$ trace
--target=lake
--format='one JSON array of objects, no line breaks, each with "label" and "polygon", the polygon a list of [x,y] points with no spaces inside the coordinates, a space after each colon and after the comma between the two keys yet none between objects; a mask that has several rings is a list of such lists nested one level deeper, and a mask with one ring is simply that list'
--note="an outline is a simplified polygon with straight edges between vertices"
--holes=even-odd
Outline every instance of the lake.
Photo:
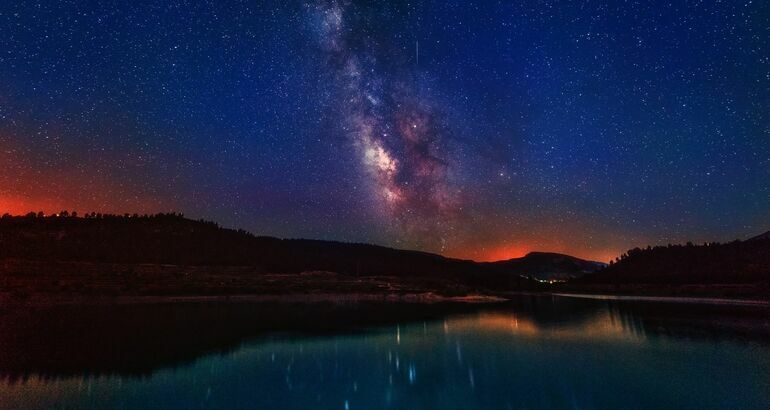
[{"label": "lake", "polygon": [[582,299],[551,296],[521,296],[508,303],[493,305],[431,305],[411,304],[315,305],[189,304],[106,307],[66,307],[0,312],[0,408],[249,408],[282,409],[433,409],[605,408],[770,408],[770,312],[767,306],[740,306]]}]

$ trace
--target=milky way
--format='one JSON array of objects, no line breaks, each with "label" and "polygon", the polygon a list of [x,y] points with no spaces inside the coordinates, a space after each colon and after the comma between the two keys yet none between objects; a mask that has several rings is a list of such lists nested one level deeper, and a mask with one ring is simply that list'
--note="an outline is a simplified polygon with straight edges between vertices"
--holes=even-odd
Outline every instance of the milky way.
[{"label": "milky way", "polygon": [[0,1],[0,212],[59,211],[134,213],[174,211],[263,235],[363,242],[442,253],[449,256],[488,260],[520,256],[535,250],[560,252],[606,261],[637,245],[734,240],[770,230],[770,1],[674,2],[661,0],[616,2],[282,0],[197,2],[168,0],[98,2],[52,1]]},{"label": "milky way", "polygon": [[444,135],[447,131],[425,97],[415,92],[414,74],[409,68],[416,65],[416,54],[413,60],[406,58],[393,47],[383,46],[367,34],[365,28],[372,25],[364,13],[356,12],[361,21],[351,24],[347,18],[350,2],[319,2],[311,7],[311,23],[316,25],[321,47],[328,53],[328,65],[338,93],[334,106],[341,115],[342,131],[348,136],[371,183],[372,192],[384,205],[384,211],[406,234],[427,241],[438,241],[445,243],[452,230],[457,211],[461,207],[459,189],[450,182],[451,165],[448,160]]}]

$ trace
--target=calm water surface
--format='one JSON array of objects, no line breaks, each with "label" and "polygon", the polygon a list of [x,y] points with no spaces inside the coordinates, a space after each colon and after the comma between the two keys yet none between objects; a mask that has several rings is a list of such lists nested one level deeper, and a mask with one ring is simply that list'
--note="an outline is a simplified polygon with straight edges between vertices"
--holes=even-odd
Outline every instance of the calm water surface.
[{"label": "calm water surface", "polygon": [[[287,315],[254,307],[137,307],[99,313],[71,310],[58,316],[50,311],[0,314],[0,408],[222,408],[323,409],[708,408],[770,408],[770,317],[766,309],[582,300],[552,297],[524,297],[505,306],[429,312],[421,320],[408,321],[402,311],[330,308],[317,318],[315,308]],[[321,322],[319,326],[288,326],[275,333],[271,320],[283,323]],[[347,327],[338,323],[365,323],[368,315],[381,325]],[[416,304],[407,308],[413,312],[428,309]],[[255,323],[229,328],[227,322]]]}]

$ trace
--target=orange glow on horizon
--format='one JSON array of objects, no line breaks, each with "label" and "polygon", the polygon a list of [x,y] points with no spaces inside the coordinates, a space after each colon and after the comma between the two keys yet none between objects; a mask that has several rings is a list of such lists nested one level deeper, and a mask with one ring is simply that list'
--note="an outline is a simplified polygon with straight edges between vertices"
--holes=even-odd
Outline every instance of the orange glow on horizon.
[{"label": "orange glow on horizon", "polygon": [[[58,213],[64,210],[71,212],[76,211],[81,215],[91,212],[117,214],[129,213],[150,214],[179,209],[175,201],[171,200],[158,189],[151,189],[140,183],[129,184],[123,177],[99,166],[90,166],[86,163],[73,166],[67,162],[38,165],[28,156],[29,150],[22,146],[14,146],[5,141],[6,137],[0,133],[0,182],[0,214],[25,215],[31,212],[42,212],[47,215]],[[137,172],[142,170],[143,163],[126,161],[121,158],[116,159]]]},{"label": "orange glow on horizon", "polygon": [[525,243],[520,243],[514,244],[507,243],[496,246],[484,247],[473,249],[470,248],[447,252],[445,256],[460,259],[467,259],[479,262],[494,262],[524,257],[531,252],[548,252],[561,253],[583,259],[602,262],[606,263],[618,256],[621,252],[615,250],[603,249],[567,248],[560,246],[551,246],[543,244],[539,245],[533,245]]},{"label": "orange glow on horizon", "polygon": [[60,199],[53,197],[30,197],[18,195],[4,195],[0,192],[0,215],[7,213],[16,216],[22,216],[32,212],[42,212],[46,215],[53,215],[65,210],[71,213],[75,210],[80,215],[93,212],[118,215],[126,213],[150,214],[173,211],[173,207],[164,206],[163,201],[133,196],[116,200],[109,198],[103,191],[102,195],[87,197],[78,194],[79,199],[70,200]]},{"label": "orange glow on horizon", "polygon": [[523,257],[528,253],[535,250],[531,246],[522,243],[512,244],[507,243],[498,246],[474,248],[468,248],[448,251],[445,256],[461,259],[468,259],[480,262],[491,262],[510,259]]},{"label": "orange glow on horizon", "polygon": [[25,215],[30,212],[37,212],[42,211],[46,214],[61,211],[62,209],[55,211],[50,210],[54,207],[54,202],[52,201],[37,199],[30,199],[19,197],[0,196],[0,214],[8,213],[12,215]]}]

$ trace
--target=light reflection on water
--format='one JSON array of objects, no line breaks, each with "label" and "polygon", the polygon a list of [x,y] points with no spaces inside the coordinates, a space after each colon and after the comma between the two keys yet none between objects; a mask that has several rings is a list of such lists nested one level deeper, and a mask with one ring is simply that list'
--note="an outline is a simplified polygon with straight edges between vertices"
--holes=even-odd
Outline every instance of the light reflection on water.
[{"label": "light reflection on water", "polygon": [[[0,406],[9,408],[94,407],[146,408],[150,407],[209,408],[373,409],[564,408],[767,408],[770,403],[770,345],[763,340],[730,337],[715,338],[690,329],[683,334],[677,331],[681,326],[644,312],[605,302],[582,302],[578,308],[540,303],[450,316],[436,320],[386,325],[365,332],[312,335],[277,335],[248,340],[226,353],[210,354],[178,367],[162,367],[145,376],[109,375],[40,377],[33,374],[27,378],[0,384]],[[767,319],[760,316],[759,323],[767,324]]]}]

